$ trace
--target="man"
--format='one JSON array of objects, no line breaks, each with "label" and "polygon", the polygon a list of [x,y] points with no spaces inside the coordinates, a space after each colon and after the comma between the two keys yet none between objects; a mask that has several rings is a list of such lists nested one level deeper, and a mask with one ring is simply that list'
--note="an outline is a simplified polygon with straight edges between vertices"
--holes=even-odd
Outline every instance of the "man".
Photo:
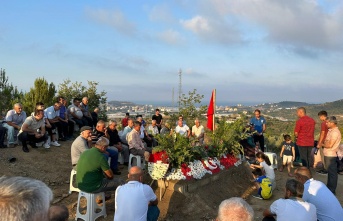
[{"label": "man", "polygon": [[[35,108],[35,110],[40,110],[44,111],[45,110],[45,106],[43,102],[37,102]],[[45,130],[48,131],[46,130],[52,127],[50,123],[45,114],[44,112],[43,122],[44,120],[45,124]],[[48,139],[47,141],[39,143],[36,143],[37,146],[41,146],[43,144],[44,148],[49,149],[50,147],[50,142]],[[32,116],[34,116],[34,112],[35,113],[34,111],[31,115]]]},{"label": "man", "polygon": [[[7,148],[7,145],[4,144],[5,136],[7,132],[7,129],[0,124],[0,148]],[[1,122],[3,118],[1,117],[3,116],[0,116]]]},{"label": "man", "polygon": [[[118,151],[116,150],[111,149],[107,148],[106,151],[107,152],[104,152],[106,159],[111,158],[110,161],[110,167],[115,175],[120,175],[121,173],[118,169]],[[101,120],[99,120],[95,128],[92,133],[92,143],[95,144],[99,138],[104,137],[106,137],[107,130],[106,127],[105,122]]]},{"label": "man", "polygon": [[22,150],[25,152],[29,152],[29,150],[27,146],[27,142],[29,142],[28,144],[33,148],[37,148],[36,143],[45,142],[48,138],[48,137],[45,132],[45,123],[43,119],[44,115],[44,111],[40,110],[36,110],[34,114],[34,116],[31,116],[27,117],[22,126],[20,132],[19,130],[18,138],[22,143]]},{"label": "man", "polygon": [[328,129],[329,129],[325,140],[323,144],[324,161],[325,169],[328,173],[327,187],[331,190],[333,194],[335,194],[338,178],[337,163],[336,161],[337,157],[337,153],[341,140],[341,135],[340,131],[337,126],[337,120],[335,116],[331,116],[327,118],[326,122]]},{"label": "man", "polygon": [[151,125],[150,124],[148,128],[149,134],[151,134],[153,136],[157,135],[157,133],[158,135],[160,130],[158,129],[157,122],[156,120],[152,120]]},{"label": "man", "polygon": [[183,120],[181,119],[178,120],[178,125],[175,129],[175,132],[181,135],[182,136],[189,137],[190,135],[190,130],[188,126],[183,124]]},{"label": "man", "polygon": [[146,146],[152,147],[157,146],[157,143],[155,139],[151,137],[145,129],[143,119],[141,116],[139,116],[135,119],[141,123],[140,132],[140,138],[144,141]]},{"label": "man", "polygon": [[[318,141],[317,148],[317,155],[314,156],[314,168],[316,168],[319,162],[321,162],[324,168],[324,156],[323,149],[322,147],[326,137],[328,130],[326,123],[327,113],[326,111],[320,111],[318,114],[318,116],[321,122],[320,136]],[[317,173],[322,174],[327,174],[327,172],[323,167],[322,169],[317,171]]]},{"label": "man", "polygon": [[128,176],[129,182],[126,184],[117,188],[115,195],[115,212],[114,221],[120,221],[124,220],[129,221],[157,221],[160,212],[157,206],[158,200],[153,190],[149,185],[143,184],[143,178],[144,174],[141,168],[135,166],[130,169]]},{"label": "man", "polygon": [[62,105],[58,102],[55,102],[54,105],[49,107],[44,110],[45,114],[45,115],[51,126],[50,128],[47,128],[47,130],[51,138],[51,140],[50,144],[54,146],[59,146],[61,145],[57,142],[56,135],[56,128],[59,134],[59,139],[63,141],[67,140],[65,139],[62,130],[63,132],[63,128],[61,123],[60,122],[61,119],[59,115],[59,110],[61,106]]},{"label": "man", "polygon": [[313,165],[313,162],[310,162],[310,157],[311,149],[313,148],[314,144],[314,139],[315,121],[311,118],[306,115],[306,109],[303,107],[301,107],[297,109],[297,115],[299,119],[296,122],[294,133],[295,137],[297,138],[296,143],[298,147],[301,160],[302,160],[302,165],[308,167],[308,168]]},{"label": "man", "polygon": [[6,115],[5,120],[4,124],[3,122],[3,128],[4,126],[7,130],[7,135],[8,147],[9,147],[13,148],[16,143],[17,145],[17,134],[19,131],[27,116],[26,115],[25,111],[22,111],[22,106],[20,103],[16,103],[13,107],[13,110],[9,110]]},{"label": "man", "polygon": [[280,199],[275,201],[271,204],[270,208],[265,210],[262,214],[266,217],[262,221],[272,220],[276,220],[272,216],[276,216],[278,221],[317,221],[316,208],[313,204],[306,202],[302,199],[304,189],[304,185],[298,181],[294,179],[289,179],[286,183],[285,195],[284,199]]},{"label": "man", "polygon": [[155,110],[155,115],[152,116],[152,120],[155,120],[156,121],[156,125],[158,129],[159,133],[160,132],[162,124],[163,124],[163,118],[161,114],[160,115],[160,110],[158,109]]},{"label": "man", "polygon": [[63,205],[54,205],[49,208],[49,221],[68,221],[69,216],[69,212],[67,207]]},{"label": "man", "polygon": [[137,121],[135,121],[133,130],[128,134],[127,135],[127,139],[129,146],[130,153],[134,155],[138,155],[145,158],[145,161],[149,161],[150,153],[151,153],[151,149],[145,147],[140,137],[141,129],[141,122]]},{"label": "man", "polygon": [[118,134],[118,130],[116,129],[117,123],[117,122],[113,120],[109,120],[107,129],[105,135],[109,140],[109,148],[117,151],[123,153],[124,161],[124,165],[126,165],[127,167],[129,160],[129,149],[127,145],[122,145],[121,140]]},{"label": "man", "polygon": [[122,119],[122,128],[124,128],[128,126],[128,121],[130,116],[129,113],[126,113],[125,118]]},{"label": "man", "polygon": [[98,119],[100,109],[99,109],[97,106],[91,114],[93,121],[93,126],[95,129],[96,126],[97,121],[98,123],[99,117]]},{"label": "man", "polygon": [[77,164],[77,172],[76,179],[77,185],[79,189],[85,192],[91,193],[95,193],[109,191],[114,191],[118,185],[124,184],[122,180],[118,178],[114,180],[114,175],[112,171],[109,166],[108,162],[104,154],[107,150],[109,143],[108,139],[105,137],[100,137],[97,141],[94,147],[88,150],[84,151],[81,155],[79,160]]},{"label": "man", "polygon": [[196,138],[198,142],[196,142],[196,145],[203,145],[204,139],[204,132],[205,134],[204,128],[200,123],[199,119],[197,117],[194,122],[195,122],[195,124],[192,128],[192,136]]},{"label": "man", "polygon": [[317,219],[320,221],[338,221],[342,220],[343,214],[343,210],[341,205],[337,198],[333,194],[326,186],[325,184],[320,181],[313,179],[311,172],[308,168],[304,167],[299,167],[301,168],[296,169],[294,174],[296,179],[300,182],[304,184],[303,200],[312,204],[316,206],[317,212]]},{"label": "man", "polygon": [[128,133],[130,133],[132,131],[134,124],[132,119],[129,119],[128,121],[128,125],[124,128],[123,132],[120,138],[121,138],[122,143],[128,146],[128,143],[126,138]]},{"label": "man", "polygon": [[73,138],[74,126],[74,121],[70,120],[69,120],[67,112],[67,108],[66,106],[67,102],[65,98],[61,96],[58,99],[58,100],[61,105],[59,112],[60,110],[60,115],[59,115],[61,119],[60,121],[62,125],[63,129],[63,131],[64,135],[67,140],[71,140]]},{"label": "man", "polygon": [[89,103],[88,97],[84,97],[83,96],[82,101],[80,105],[80,108],[83,114],[83,118],[87,121],[87,125],[91,127],[93,127],[93,120],[91,114],[89,110],[88,101]]},{"label": "man", "polygon": [[73,142],[71,146],[71,160],[73,169],[77,170],[76,169],[76,167],[81,154],[88,149],[90,149],[92,146],[92,137],[91,139],[92,132],[92,128],[88,126],[83,126],[80,130],[80,134]]},{"label": "man", "polygon": [[53,196],[52,192],[47,185],[40,181],[25,177],[0,177],[0,221],[9,221],[13,220],[18,221],[48,221],[48,213],[51,200],[52,202]]},{"label": "man", "polygon": [[87,122],[85,118],[83,118],[83,113],[80,108],[80,103],[81,103],[80,99],[76,98],[73,99],[73,105],[72,103],[69,107],[68,105],[68,111],[70,115],[69,114],[69,119],[73,120],[79,127],[80,128],[87,125],[88,122]]},{"label": "man", "polygon": [[250,124],[253,124],[256,132],[253,136],[255,144],[259,143],[261,151],[264,152],[264,137],[263,133],[265,132],[266,128],[266,121],[264,117],[262,115],[261,117],[261,112],[258,108],[254,111],[254,115],[256,115],[250,120]]},{"label": "man", "polygon": [[232,198],[222,201],[220,205],[219,204],[218,215],[215,221],[253,221],[254,215],[254,211],[250,205],[244,200],[242,198],[236,197],[232,197]]}]

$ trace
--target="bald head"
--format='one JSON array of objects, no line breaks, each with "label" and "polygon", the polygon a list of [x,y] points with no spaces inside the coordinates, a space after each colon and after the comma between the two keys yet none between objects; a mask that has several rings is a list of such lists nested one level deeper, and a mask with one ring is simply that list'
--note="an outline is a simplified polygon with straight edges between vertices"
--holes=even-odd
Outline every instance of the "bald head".
[{"label": "bald head", "polygon": [[312,177],[311,171],[306,167],[298,167],[300,168],[296,169],[294,175],[295,173],[295,178],[299,181],[304,184],[307,180],[311,179]]},{"label": "bald head", "polygon": [[143,172],[141,168],[137,166],[133,166],[135,167],[131,167],[131,169],[129,171],[128,177],[130,181],[140,181],[141,183],[142,179],[141,181],[143,174]]}]

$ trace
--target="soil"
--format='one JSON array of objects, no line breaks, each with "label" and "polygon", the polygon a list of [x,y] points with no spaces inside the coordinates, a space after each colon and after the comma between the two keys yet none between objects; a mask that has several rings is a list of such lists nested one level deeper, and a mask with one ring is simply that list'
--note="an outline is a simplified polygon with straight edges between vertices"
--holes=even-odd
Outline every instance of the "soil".
[{"label": "soil", "polygon": [[[71,165],[70,151],[71,141],[61,142],[62,147],[51,147],[49,150],[42,147],[35,149],[30,148],[30,153],[24,153],[21,149],[21,145],[13,148],[0,149],[0,175],[29,177],[40,180],[47,184],[52,190],[54,194],[54,199],[52,204],[61,205],[66,205],[69,209],[70,215],[69,220],[75,220],[76,207],[78,194],[75,192],[68,194]],[[200,188],[194,192],[186,195],[180,193],[167,190],[158,206],[161,211],[159,220],[171,221],[188,220],[214,220],[216,216],[218,207],[222,200],[235,196],[240,196],[249,185],[250,172],[243,166],[229,168],[230,171],[226,177],[208,185]],[[277,187],[270,200],[261,200],[250,197],[246,200],[253,208],[255,212],[255,220],[261,220],[263,210],[269,207],[272,202],[284,196],[284,185],[288,177],[286,169],[284,172],[275,171]],[[107,215],[106,219],[102,217],[96,220],[113,220],[114,208],[114,191],[110,200],[106,201]],[[342,206],[343,204],[343,176],[339,176],[337,191],[337,196]],[[327,176],[313,173],[314,178],[322,181],[326,183]],[[125,180],[127,176],[127,167],[121,166],[122,175],[119,176]],[[152,186],[159,197],[156,181]],[[16,161],[12,164],[7,160],[11,157],[15,157]],[[146,175],[145,183],[150,184],[152,180]]]}]

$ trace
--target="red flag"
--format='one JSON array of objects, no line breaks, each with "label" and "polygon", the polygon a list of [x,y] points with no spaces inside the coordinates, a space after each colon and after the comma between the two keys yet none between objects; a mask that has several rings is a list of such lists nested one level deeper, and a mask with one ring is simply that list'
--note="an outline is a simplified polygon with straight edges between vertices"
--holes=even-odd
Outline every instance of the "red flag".
[{"label": "red flag", "polygon": [[213,120],[214,112],[214,91],[212,91],[212,94],[208,108],[207,115],[207,128],[209,128],[212,132],[214,128],[213,129],[213,124],[214,118]]}]

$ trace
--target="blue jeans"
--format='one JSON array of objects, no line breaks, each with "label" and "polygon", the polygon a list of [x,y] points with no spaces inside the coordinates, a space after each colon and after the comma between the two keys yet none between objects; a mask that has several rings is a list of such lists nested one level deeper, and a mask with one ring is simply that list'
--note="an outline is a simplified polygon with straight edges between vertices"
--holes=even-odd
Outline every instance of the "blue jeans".
[{"label": "blue jeans", "polygon": [[106,151],[110,154],[108,155],[104,153],[104,155],[108,161],[109,156],[111,158],[110,165],[111,170],[114,171],[118,170],[118,151],[107,148]]},{"label": "blue jeans", "polygon": [[11,126],[6,123],[3,123],[3,127],[7,128],[7,138],[8,144],[14,144],[15,141],[17,141],[17,135],[19,131],[20,130],[18,130]]},{"label": "blue jeans", "polygon": [[160,212],[159,208],[156,206],[149,206],[148,208],[147,217],[147,221],[157,221],[159,216]]}]

